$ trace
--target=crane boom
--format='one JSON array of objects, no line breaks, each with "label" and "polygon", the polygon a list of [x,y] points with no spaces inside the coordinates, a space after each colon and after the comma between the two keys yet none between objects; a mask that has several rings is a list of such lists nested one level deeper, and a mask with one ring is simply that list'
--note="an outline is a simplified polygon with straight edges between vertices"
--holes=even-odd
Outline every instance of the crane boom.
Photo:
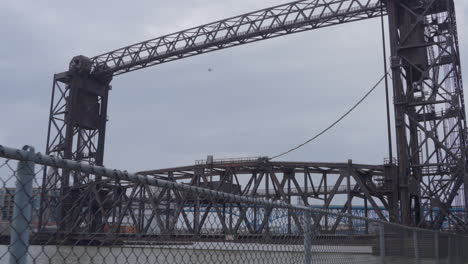
[{"label": "crane boom", "polygon": [[128,46],[91,58],[94,73],[99,75],[106,74],[118,75],[127,72],[187,57],[248,43],[280,36],[349,22],[363,20],[379,16],[386,10],[381,8],[381,0],[301,0],[256,11],[222,20],[170,34]]}]

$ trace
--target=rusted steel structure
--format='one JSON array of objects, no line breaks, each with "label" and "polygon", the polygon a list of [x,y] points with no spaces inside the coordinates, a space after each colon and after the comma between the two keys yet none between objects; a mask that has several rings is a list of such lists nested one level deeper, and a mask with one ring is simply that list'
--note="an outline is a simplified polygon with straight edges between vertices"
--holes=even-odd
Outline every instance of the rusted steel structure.
[{"label": "rusted steel structure", "polygon": [[[444,222],[448,220],[461,227],[466,223],[466,219],[452,213],[451,209],[455,197],[463,197],[463,208],[467,203],[468,197],[463,190],[467,188],[466,123],[454,2],[450,0],[301,0],[222,20],[135,44],[90,58],[79,56],[73,58],[67,71],[54,75],[46,154],[103,166],[108,97],[113,76],[140,69],[209,52],[290,34],[388,15],[397,149],[397,162],[380,166],[345,164],[283,163],[263,159],[252,161],[224,164],[204,164],[168,170],[158,170],[144,173],[177,181],[182,180],[209,188],[237,189],[242,194],[289,201],[296,195],[307,205],[315,198],[329,205],[337,194],[346,190],[346,205],[342,211],[350,211],[353,196],[361,198],[378,212],[378,203],[388,209],[388,218],[379,212],[380,218],[420,227],[442,228]],[[120,183],[92,175],[49,169],[44,172],[42,214],[49,215],[48,202],[49,193],[60,193],[63,199],[62,216],[74,209],[74,225],[96,226],[103,219],[104,205],[83,202],[99,197],[125,194],[126,199],[135,199],[136,193],[145,198],[144,190],[123,188]],[[92,212],[94,221],[83,220],[79,214],[84,211]],[[247,175],[247,186],[234,181],[240,174]],[[328,189],[327,174],[339,175]],[[115,210],[113,214],[116,219],[125,217]],[[260,182],[265,185],[263,194],[258,190]],[[150,203],[156,198],[146,197],[145,201]],[[219,178],[219,182],[209,180],[211,176]],[[347,186],[343,189],[339,187],[344,180]]]},{"label": "rusted steel structure", "polygon": [[[390,205],[393,200],[391,187],[391,169],[395,165],[380,166],[353,164],[351,160],[346,163],[279,162],[270,161],[266,158],[251,158],[253,159],[209,160],[190,166],[139,172],[140,174],[220,191],[228,193],[271,200],[279,200],[289,203],[298,202],[303,205],[322,204],[326,210],[333,204],[345,204],[340,212],[352,214],[352,200],[364,205],[366,217],[371,210],[382,220],[389,221],[389,213],[378,204],[383,204],[385,208],[392,210],[398,208]],[[193,212],[196,220],[192,223],[195,230],[199,226],[203,226],[210,209],[218,212],[219,221],[226,223],[226,229],[231,233],[236,233],[242,219],[238,218],[233,219],[233,214],[225,210],[242,212],[242,204],[233,204],[196,197],[185,197],[184,206]],[[335,233],[338,226],[342,224],[339,218],[329,222],[326,215],[321,219],[314,219],[323,232]],[[252,230],[262,233],[267,227],[271,212],[266,212],[258,226],[251,226]],[[300,219],[294,214],[288,211],[287,222],[287,228],[291,232],[293,226],[299,226]],[[189,223],[188,216],[179,211],[175,216],[176,220],[180,215]],[[165,193],[171,197],[181,197],[181,194]],[[397,211],[390,212],[396,217]],[[175,198],[176,203],[181,201]]]},{"label": "rusted steel structure", "polygon": [[[435,228],[439,228],[446,217],[452,217],[461,224],[465,221],[447,213],[457,195],[463,195],[466,206],[468,196],[460,191],[467,184],[466,133],[466,120],[463,93],[454,1],[394,1],[388,1],[388,7],[391,50],[391,66],[392,70],[396,133],[399,171],[399,186],[397,190],[400,196],[403,224],[421,225],[429,216]],[[438,208],[444,212],[434,216],[432,208]]]}]

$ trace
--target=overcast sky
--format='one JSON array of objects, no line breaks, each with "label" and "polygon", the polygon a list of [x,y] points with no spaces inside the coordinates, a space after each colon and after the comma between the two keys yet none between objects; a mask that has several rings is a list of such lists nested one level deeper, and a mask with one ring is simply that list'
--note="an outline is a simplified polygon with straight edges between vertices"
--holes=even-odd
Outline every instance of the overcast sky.
[{"label": "overcast sky", "polygon": [[[379,18],[259,42],[173,62],[116,77],[110,94],[109,119],[106,139],[105,166],[135,171],[192,164],[197,159],[203,159],[209,154],[219,158],[274,155],[302,142],[330,124],[360,98],[383,75],[381,39]],[[278,0],[240,0],[140,1],[136,4],[128,1],[52,1],[0,0],[0,33],[2,37],[0,48],[0,110],[3,120],[0,126],[0,144],[15,147],[31,144],[44,153],[53,73],[67,70],[69,61],[73,56],[82,54],[91,57],[130,44],[208,22],[286,2]],[[368,100],[335,128],[315,142],[288,156],[283,160],[344,162],[350,158],[359,163],[380,164],[387,155],[384,89],[382,85]],[[468,2],[463,0],[456,0],[462,62],[464,77],[468,76]]]}]

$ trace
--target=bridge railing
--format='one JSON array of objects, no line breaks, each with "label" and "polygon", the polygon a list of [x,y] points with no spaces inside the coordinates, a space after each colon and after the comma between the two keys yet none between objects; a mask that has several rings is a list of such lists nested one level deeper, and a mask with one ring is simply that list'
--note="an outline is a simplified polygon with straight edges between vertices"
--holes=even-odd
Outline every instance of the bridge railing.
[{"label": "bridge railing", "polygon": [[[0,146],[0,263],[133,263],[350,263],[465,263],[468,259],[465,248],[468,244],[468,237],[458,234],[408,227],[372,219],[325,211],[307,206],[292,205],[284,202],[236,195],[126,172],[43,155],[28,147],[21,150]],[[457,221],[455,214],[450,221]]]}]

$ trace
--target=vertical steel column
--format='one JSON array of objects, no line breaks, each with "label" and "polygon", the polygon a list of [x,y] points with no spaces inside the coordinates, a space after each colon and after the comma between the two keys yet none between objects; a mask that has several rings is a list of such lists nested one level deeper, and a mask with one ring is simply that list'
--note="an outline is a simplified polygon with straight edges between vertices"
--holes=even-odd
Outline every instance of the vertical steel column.
[{"label": "vertical steel column", "polygon": [[[31,220],[32,206],[32,186],[35,166],[34,162],[28,161],[18,161],[16,188],[14,198],[14,204],[10,235],[10,264],[27,264],[27,255],[29,244],[29,225]],[[28,150],[30,155],[34,154],[34,147],[24,146],[23,150]]]},{"label": "vertical steel column", "polygon": [[[351,185],[352,165],[352,160],[350,159],[348,159],[348,164],[346,173],[347,179],[347,183],[346,181],[347,186],[346,191],[347,189],[347,213],[350,215],[352,215],[352,204],[351,199],[352,201],[351,190]],[[353,229],[352,222],[352,218],[350,217],[348,217],[349,229],[351,232]]]},{"label": "vertical steel column", "polygon": [[[290,205],[292,201],[291,198],[291,178],[293,177],[293,173],[290,171],[286,171],[288,172],[284,172],[283,177],[287,177],[287,200]],[[292,221],[291,217],[292,215],[292,210],[290,209],[288,209],[288,224],[287,228],[288,230],[288,234],[291,234],[292,232],[292,227],[291,229]]]},{"label": "vertical steel column", "polygon": [[[257,217],[258,211],[258,207],[257,205],[253,205],[253,225],[254,233],[257,233],[257,225],[258,225],[257,221],[258,221]],[[258,187],[257,178],[257,172],[254,172],[253,175],[254,186],[253,190],[255,190],[255,194],[254,192],[253,197],[256,197],[256,192],[257,194],[256,188]]]},{"label": "vertical steel column", "polygon": [[[177,221],[171,217],[175,214],[174,213],[171,209],[171,195],[170,190],[167,190],[166,193],[166,210],[165,221],[165,225],[164,229],[166,230],[167,234],[170,234],[171,232],[171,225],[173,221]],[[169,172],[168,175],[168,179],[175,182],[176,181],[173,176],[173,172]]]},{"label": "vertical steel column", "polygon": [[[193,222],[194,220],[193,226],[194,234],[197,235],[199,234],[199,230],[201,230],[200,225],[200,196],[196,194],[196,199],[194,202],[194,217]],[[195,180],[195,186],[200,187],[201,185],[201,179],[204,175],[204,169],[205,168],[201,167],[195,169],[195,176],[194,174]]]},{"label": "vertical steel column", "polygon": [[[366,196],[364,196],[364,217],[367,218],[368,218],[368,200]],[[365,233],[368,234],[369,232],[369,223],[367,220],[365,223]]]},{"label": "vertical steel column", "polygon": [[379,241],[380,253],[381,263],[384,264],[385,262],[385,232],[384,225],[385,224],[381,223],[379,225]]},{"label": "vertical steel column", "polygon": [[397,190],[392,190],[392,195],[400,198],[401,213],[402,223],[405,225],[410,225],[410,212],[409,201],[408,178],[409,176],[407,151],[406,147],[407,143],[404,110],[404,106],[401,106],[401,102],[405,102],[405,95],[400,70],[400,59],[398,56],[399,39],[398,8],[399,0],[387,1],[387,11],[388,15],[391,53],[392,63],[391,62],[394,103],[395,129],[397,149],[399,185]]},{"label": "vertical steel column", "polygon": [[[323,173],[324,181],[324,201],[327,201],[328,197],[328,190],[327,173],[325,172]],[[325,217],[325,230],[328,230],[328,214],[326,214]],[[329,208],[325,208],[323,209],[327,209]]]},{"label": "vertical steel column", "polygon": [[440,263],[439,242],[439,234],[440,233],[436,232],[434,234],[434,254],[435,262],[436,264]]},{"label": "vertical steel column", "polygon": [[[265,171],[265,182],[266,196],[266,200],[269,200],[270,197],[269,192],[269,180],[270,176],[269,171]],[[266,233],[269,237],[270,233],[270,224],[269,226],[270,220],[270,213],[268,213],[268,210],[265,210],[266,216],[265,221],[266,219]]]},{"label": "vertical steel column", "polygon": [[313,228],[311,219],[312,215],[310,211],[305,211],[304,214],[304,226],[305,224],[304,231],[304,264],[311,264],[312,262],[312,232]]}]

